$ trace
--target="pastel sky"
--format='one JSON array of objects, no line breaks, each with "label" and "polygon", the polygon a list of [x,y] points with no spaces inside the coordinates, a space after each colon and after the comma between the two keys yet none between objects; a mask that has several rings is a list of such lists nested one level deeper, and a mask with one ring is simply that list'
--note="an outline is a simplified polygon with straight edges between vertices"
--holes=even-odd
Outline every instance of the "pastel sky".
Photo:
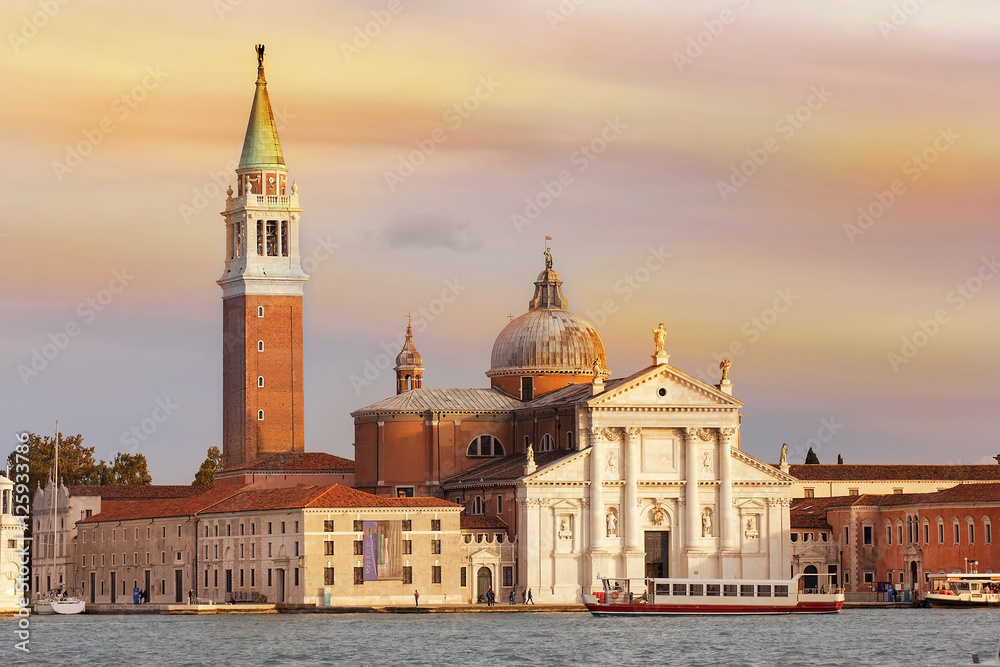
[{"label": "pastel sky", "polygon": [[773,462],[783,441],[798,461],[812,445],[823,462],[987,463],[1000,449],[997,421],[1000,303],[997,157],[1000,153],[1000,5],[986,0],[939,2],[748,0],[714,2],[591,0],[401,2],[393,15],[388,2],[72,1],[47,17],[44,2],[15,0],[0,4],[3,82],[0,277],[4,286],[0,330],[0,436],[12,449],[17,431],[81,433],[102,459],[120,450],[145,453],[156,483],[190,483],[209,446],[221,444],[221,276],[225,233],[219,216],[244,134],[256,77],[253,44],[265,42],[267,75],[285,157],[303,204],[301,251],[310,275],[305,298],[306,448],[353,458],[351,411],[392,394],[395,380],[384,364],[413,312],[427,387],[486,387],[492,342],[512,314],[525,312],[547,234],[571,309],[598,325],[614,375],[626,375],[648,365],[654,324],[664,321],[671,364],[715,384],[722,355],[731,357],[735,395],[745,402],[742,443],[748,453]]}]

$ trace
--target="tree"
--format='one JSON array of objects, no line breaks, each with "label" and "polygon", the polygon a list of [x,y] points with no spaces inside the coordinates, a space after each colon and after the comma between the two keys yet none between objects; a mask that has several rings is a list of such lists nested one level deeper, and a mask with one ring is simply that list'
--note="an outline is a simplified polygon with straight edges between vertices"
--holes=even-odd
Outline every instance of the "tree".
[{"label": "tree", "polygon": [[131,454],[118,452],[111,465],[105,465],[102,460],[101,465],[106,467],[110,472],[110,481],[101,483],[117,485],[152,485],[152,479],[148,469],[147,458],[142,454]]},{"label": "tree", "polygon": [[843,465],[845,463],[841,454],[838,454],[837,460],[837,464],[839,465]]},{"label": "tree", "polygon": [[[59,467],[59,477],[66,485],[81,484],[99,484],[98,468],[94,458],[94,447],[84,447],[82,434],[70,436],[60,436]],[[23,465],[27,457],[28,471],[28,485],[32,495],[39,484],[44,486],[53,472],[54,454],[56,438],[29,433],[27,442],[28,448],[27,454],[18,454],[16,450],[8,455],[7,462],[12,472],[18,471],[17,464]]]},{"label": "tree", "polygon": [[195,486],[210,486],[214,485],[215,473],[223,470],[222,461],[222,453],[219,448],[215,446],[211,446],[207,451],[207,457],[197,472],[192,485]]},{"label": "tree", "polygon": [[805,464],[819,464],[820,462],[817,456],[811,447],[810,447],[806,455]]}]

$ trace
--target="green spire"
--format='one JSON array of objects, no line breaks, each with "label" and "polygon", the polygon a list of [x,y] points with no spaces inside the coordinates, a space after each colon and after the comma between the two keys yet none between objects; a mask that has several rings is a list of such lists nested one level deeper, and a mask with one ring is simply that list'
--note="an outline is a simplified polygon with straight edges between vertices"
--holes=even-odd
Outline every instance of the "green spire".
[{"label": "green spire", "polygon": [[255,93],[244,141],[239,168],[246,168],[281,165],[285,164],[266,86],[263,63],[264,45],[257,45],[256,49],[258,58],[258,73]]}]

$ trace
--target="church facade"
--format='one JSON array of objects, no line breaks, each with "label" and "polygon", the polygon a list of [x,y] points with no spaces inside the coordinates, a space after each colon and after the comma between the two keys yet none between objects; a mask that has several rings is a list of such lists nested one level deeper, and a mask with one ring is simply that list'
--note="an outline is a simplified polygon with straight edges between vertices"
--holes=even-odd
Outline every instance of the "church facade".
[{"label": "church facade", "polygon": [[461,503],[469,516],[500,521],[517,550],[516,576],[503,576],[499,564],[485,557],[472,568],[473,578],[506,596],[511,589],[532,590],[536,600],[556,603],[578,603],[580,593],[600,587],[600,577],[700,577],[787,578],[791,554],[788,538],[791,476],[742,452],[739,433],[742,403],[733,397],[728,363],[723,363],[721,384],[711,386],[668,364],[662,323],[654,332],[655,351],[650,365],[620,379],[610,378],[603,343],[593,326],[570,311],[549,251],[527,312],[509,323],[494,341],[488,388],[436,389],[425,386],[423,364],[409,332],[397,363],[397,395],[355,411],[356,487],[380,495],[430,495]]}]

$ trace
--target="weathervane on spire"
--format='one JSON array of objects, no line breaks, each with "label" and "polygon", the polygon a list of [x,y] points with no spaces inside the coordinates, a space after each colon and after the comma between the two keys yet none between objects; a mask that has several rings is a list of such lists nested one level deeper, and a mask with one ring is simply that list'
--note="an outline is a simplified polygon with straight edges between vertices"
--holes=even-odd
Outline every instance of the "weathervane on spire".
[{"label": "weathervane on spire", "polygon": [[255,48],[257,54],[258,64],[259,68],[263,66],[264,53],[265,47],[263,44],[259,44],[255,46]]}]

